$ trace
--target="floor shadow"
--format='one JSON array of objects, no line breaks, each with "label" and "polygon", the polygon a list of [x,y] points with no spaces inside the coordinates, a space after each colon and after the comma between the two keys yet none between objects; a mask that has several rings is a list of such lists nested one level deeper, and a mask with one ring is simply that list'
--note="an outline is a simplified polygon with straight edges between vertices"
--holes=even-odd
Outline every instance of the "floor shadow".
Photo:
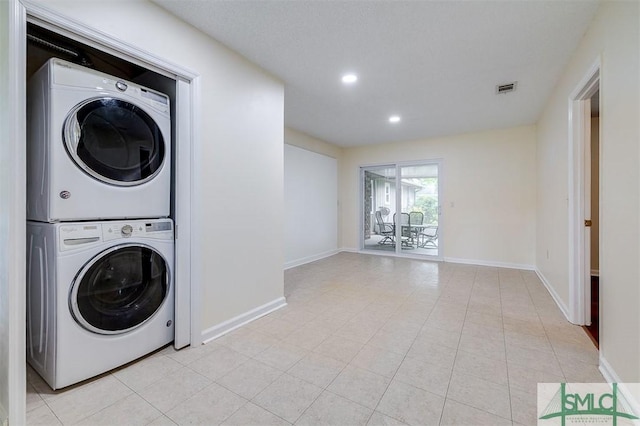
[{"label": "floor shadow", "polygon": [[599,348],[599,277],[595,276],[591,276],[591,325],[583,327],[593,342],[596,347]]}]

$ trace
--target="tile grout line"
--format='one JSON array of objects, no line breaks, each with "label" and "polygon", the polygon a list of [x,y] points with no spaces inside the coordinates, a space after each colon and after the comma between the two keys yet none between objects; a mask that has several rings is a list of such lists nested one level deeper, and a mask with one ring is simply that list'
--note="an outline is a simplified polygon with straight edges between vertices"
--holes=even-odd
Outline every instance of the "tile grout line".
[{"label": "tile grout line", "polygon": [[[323,388],[320,388],[323,390],[314,399],[312,403],[307,406],[294,422],[294,424],[301,418],[325,391],[333,394],[336,395],[327,388],[340,376],[345,369],[349,366],[349,363],[362,351],[362,347],[351,359],[350,361],[345,363],[345,365],[335,377]],[[323,340],[323,342],[327,340],[331,337],[341,337],[339,336],[335,336],[335,330],[332,335]],[[365,310],[366,306],[368,306],[372,303],[369,303],[369,304],[365,306],[360,310],[357,312],[360,313]],[[344,398],[352,402],[362,406],[362,405],[358,403],[347,398]],[[347,340],[354,340],[352,339],[344,339]],[[371,340],[372,336],[368,341],[367,342]],[[366,344],[366,342],[363,346],[363,348]],[[340,360],[336,360],[341,362],[343,362]],[[317,344],[316,348],[319,346]],[[295,366],[297,363],[293,365]],[[369,417],[368,422],[370,418],[371,417]],[[299,379],[302,380],[304,379]]]},{"label": "tile grout line", "polygon": [[503,334],[503,343],[505,351],[505,364],[507,376],[507,387],[509,395],[510,420],[515,423],[514,417],[514,413],[512,397],[511,392],[511,382],[510,378],[508,357],[505,327],[503,307],[502,298],[502,279],[501,281],[499,270],[498,271],[498,290],[500,298],[500,306],[502,322]]},{"label": "tile grout line", "polygon": [[442,423],[445,408],[448,397],[449,390],[453,376],[458,355],[460,349],[460,345],[462,338],[462,334],[466,321],[469,308],[469,301],[475,285],[475,281],[477,276],[477,266],[474,269],[474,276],[471,291],[467,303],[465,311],[465,315],[463,321],[462,329],[460,330],[460,334],[456,348],[456,352],[450,374],[446,392],[445,393],[443,408],[441,412],[438,424]]},{"label": "tile grout line", "polygon": [[[321,389],[321,391],[313,400],[302,412],[296,419],[292,424],[295,424],[309,409],[318,399],[322,394],[322,393],[326,391],[332,393],[334,392],[329,391],[328,388],[335,380],[346,368],[349,364],[349,362],[348,361],[345,365],[331,382],[323,388],[319,386],[318,387],[315,383],[311,383],[306,380],[297,378],[296,376],[291,376],[293,375],[288,374],[288,371],[304,359],[304,357],[303,357],[295,363],[280,376],[278,377],[282,377],[282,375],[286,374],[299,380],[301,380],[307,383],[315,386]],[[332,337],[340,337],[333,334],[323,340],[320,344],[316,345],[316,348],[322,344],[325,341]],[[356,315],[364,310],[368,305],[364,305],[356,314]],[[306,351],[309,352],[313,352],[317,354],[318,354],[320,353],[314,352],[315,347],[314,349]],[[270,411],[260,405],[258,405],[262,408],[270,412]],[[360,405],[362,405],[354,401],[350,401]],[[297,347],[299,348],[299,347],[295,345],[291,345]],[[300,349],[306,350],[307,349],[301,348]],[[282,339],[278,339],[281,341],[282,343]],[[352,359],[355,358],[356,354]],[[289,335],[293,333],[294,332],[290,333],[289,334]],[[253,397],[252,400],[253,402]]]},{"label": "tile grout line", "polygon": [[552,344],[547,332],[548,332],[547,328],[542,320],[539,315],[537,307],[533,303],[533,298],[531,298],[531,292],[528,285],[526,281],[522,276],[522,272],[520,272],[520,276],[525,284],[525,287],[534,307],[536,315],[542,326],[545,334],[545,337],[549,343],[555,359],[558,364],[562,373],[563,378],[566,383],[566,378],[565,371],[557,355],[555,346]]},{"label": "tile grout line", "polygon": [[[386,320],[383,326],[379,327],[375,334],[372,336],[364,343],[362,347],[340,371],[332,380],[323,390],[331,393],[337,395],[328,389],[331,385],[350,364],[362,351],[364,348],[383,327],[390,321],[387,319],[391,317],[400,310],[402,304],[400,304],[392,313],[388,315]],[[367,420],[367,424],[373,415],[376,411],[379,404],[387,390],[390,384],[395,377],[396,372],[399,368],[399,366],[394,375],[390,380],[381,396],[376,404],[376,407],[372,411]],[[338,397],[339,396],[368,409],[372,409],[364,406],[362,404],[349,398],[338,395]],[[411,294],[415,293],[415,289],[403,299],[403,302],[410,298]],[[369,372],[373,374],[379,375],[380,374],[371,371],[365,368],[361,368],[364,370]],[[406,352],[400,364],[400,366],[406,357]],[[423,326],[424,324],[427,319],[423,320]],[[359,312],[364,311],[365,307]],[[353,366],[353,368],[358,368],[360,367]],[[367,306],[371,305],[373,303],[369,303]],[[414,342],[417,337],[417,333],[414,340]],[[387,377],[380,375],[381,376],[387,379]],[[345,339],[348,340],[353,340],[351,339]],[[305,414],[303,413],[301,416]]]},{"label": "tile grout line", "polygon": [[[364,348],[368,343],[375,335],[374,333],[374,336],[370,337],[363,345],[361,349],[352,357],[350,361],[345,364],[345,365],[335,377],[326,386],[323,390],[323,392],[326,391],[335,394],[328,389],[331,384],[335,382],[335,381],[345,370],[356,357],[361,353]],[[367,419],[367,423],[368,423],[375,412],[375,411],[377,407],[377,403],[375,408],[372,411],[372,412]],[[342,397],[352,402],[364,407],[363,405],[357,402],[345,397]],[[399,306],[393,313],[397,312],[400,308]],[[306,409],[305,408],[305,412],[310,408],[313,403]],[[382,329],[382,327],[380,327],[376,333]],[[382,395],[380,398],[381,401],[383,394],[384,396],[384,391]],[[365,408],[370,409],[369,407],[365,407]],[[363,307],[363,310],[359,312],[361,312],[365,309]],[[369,370],[364,369],[368,372]],[[388,321],[384,323],[386,324]],[[305,414],[303,412],[303,414],[301,416]],[[296,420],[297,421],[300,417]],[[371,304],[370,302],[369,305]],[[391,316],[390,314],[389,317]],[[388,389],[388,384],[387,387]],[[386,388],[385,391],[386,393]]]},{"label": "tile grout line", "polygon": [[[406,359],[409,352],[411,348],[417,339],[420,332],[418,332],[412,342],[408,349],[405,353],[402,360],[393,375],[377,403],[368,421],[368,423],[375,412],[376,412],[379,405],[394,379],[395,379],[398,371]],[[422,323],[421,330],[424,326],[433,313],[433,309],[437,304],[440,299],[442,293],[440,290],[438,296],[429,314]],[[403,421],[392,416],[382,413],[387,416],[395,419],[404,423]],[[452,275],[444,285],[446,287],[451,280]],[[444,410],[444,402],[443,404],[443,408],[440,414],[441,417]],[[427,391],[423,389],[421,390],[440,396],[432,392]],[[446,403],[446,395],[444,399]],[[415,293],[415,289],[413,293],[411,294]]]},{"label": "tile grout line", "polygon": [[[512,421],[512,418],[506,418],[498,414],[492,413],[488,411],[460,401],[454,399],[450,399],[455,402],[485,413],[498,417],[505,420]],[[500,315],[503,323],[502,307],[502,303],[500,293],[499,268],[497,268],[497,279],[496,284],[499,293],[498,298],[499,303],[500,301]],[[477,283],[478,270],[482,267],[478,266],[476,268],[471,292],[470,293],[469,302],[473,294],[473,289]],[[471,374],[469,374],[480,379],[485,380],[497,385],[503,385],[500,383],[494,382],[490,380]],[[456,355],[456,359],[457,361],[458,352],[460,351],[459,346],[462,339],[460,338]],[[465,313],[465,324],[466,322],[466,317],[469,312],[469,303]],[[503,336],[503,347],[505,343],[505,338]],[[495,359],[489,357],[485,357],[490,359],[495,360]],[[503,332],[504,335],[504,326],[502,326]],[[508,370],[507,372],[507,381],[508,379]],[[508,386],[508,380],[507,383],[507,389],[509,389]],[[461,351],[467,353],[471,352]],[[452,370],[452,377],[453,375],[453,368]],[[506,356],[505,358],[505,364],[506,362]],[[454,366],[455,369],[455,363]],[[447,393],[448,396],[448,390]]]}]

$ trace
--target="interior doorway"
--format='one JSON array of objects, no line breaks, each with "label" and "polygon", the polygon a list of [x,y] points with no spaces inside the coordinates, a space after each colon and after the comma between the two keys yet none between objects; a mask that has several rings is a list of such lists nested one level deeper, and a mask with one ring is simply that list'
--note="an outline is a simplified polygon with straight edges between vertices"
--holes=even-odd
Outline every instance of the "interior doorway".
[{"label": "interior doorway", "polygon": [[[600,138],[600,58],[597,59],[569,97],[569,178],[570,182],[569,201],[569,239],[570,261],[569,271],[570,283],[570,320],[575,324],[583,326],[596,344],[601,337],[599,325],[602,319],[599,307],[600,285],[602,281],[599,265],[600,217],[600,153],[601,149]],[[590,334],[589,328],[595,332]]]},{"label": "interior doorway", "polygon": [[588,253],[590,268],[590,278],[586,284],[590,286],[590,321],[585,325],[585,329],[596,346],[599,347],[599,326],[600,322],[599,307],[599,288],[600,284],[599,279],[599,249],[600,219],[599,221],[600,203],[599,185],[600,179],[600,139],[599,141],[600,117],[599,99],[600,93],[598,89],[590,99],[590,154],[589,163],[584,165],[590,169],[589,182],[585,182],[585,188],[587,188],[590,195],[589,210],[591,220],[590,233],[590,245],[584,249]]}]

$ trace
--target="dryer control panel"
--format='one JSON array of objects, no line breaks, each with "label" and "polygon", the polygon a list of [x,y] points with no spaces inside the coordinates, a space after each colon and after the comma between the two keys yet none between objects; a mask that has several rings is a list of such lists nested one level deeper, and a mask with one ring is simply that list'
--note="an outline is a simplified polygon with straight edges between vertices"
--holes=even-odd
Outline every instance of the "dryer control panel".
[{"label": "dryer control panel", "polygon": [[65,86],[73,88],[81,88],[95,90],[97,96],[102,93],[122,94],[130,96],[149,105],[159,111],[169,115],[170,107],[170,101],[167,95],[149,88],[144,87],[129,81],[121,80],[107,74],[72,63],[58,58],[54,58],[51,78],[53,84]]}]

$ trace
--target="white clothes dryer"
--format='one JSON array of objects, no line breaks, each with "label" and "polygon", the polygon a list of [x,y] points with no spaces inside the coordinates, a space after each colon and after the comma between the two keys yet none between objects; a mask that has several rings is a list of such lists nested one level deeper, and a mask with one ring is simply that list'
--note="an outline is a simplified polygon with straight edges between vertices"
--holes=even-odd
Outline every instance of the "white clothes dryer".
[{"label": "white clothes dryer", "polygon": [[174,337],[174,285],[172,275],[174,260],[174,233],[171,219],[66,223],[47,223],[28,221],[27,226],[27,360],[53,389],[58,389],[98,375],[145,355],[173,341]]},{"label": "white clothes dryer", "polygon": [[27,219],[47,222],[127,218],[168,217],[170,212],[171,158],[171,132],[170,103],[167,95],[87,68],[55,58],[50,60],[28,81]]}]

